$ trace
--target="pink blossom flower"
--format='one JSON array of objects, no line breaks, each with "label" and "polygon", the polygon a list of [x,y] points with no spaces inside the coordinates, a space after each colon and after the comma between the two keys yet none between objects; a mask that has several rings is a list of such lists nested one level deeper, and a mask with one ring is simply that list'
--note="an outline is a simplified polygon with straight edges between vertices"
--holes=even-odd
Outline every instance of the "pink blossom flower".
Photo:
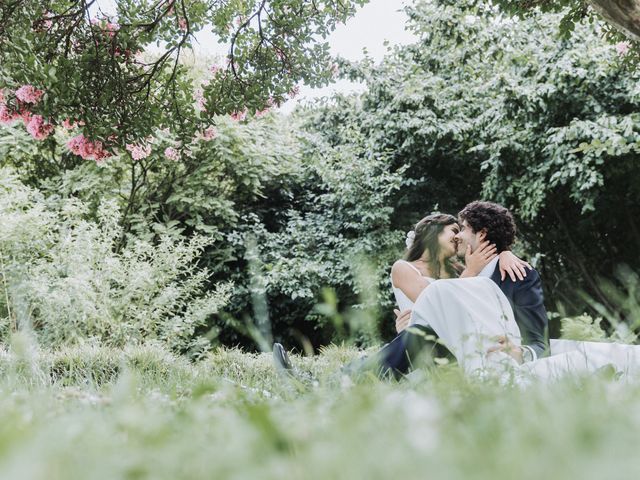
[{"label": "pink blossom flower", "polygon": [[196,106],[198,110],[202,111],[206,111],[206,101],[204,97],[202,89],[197,89],[194,93],[194,94],[196,101]]},{"label": "pink blossom flower", "polygon": [[146,158],[150,155],[151,151],[151,145],[126,144],[126,150],[130,152],[131,156],[135,160],[140,160]]},{"label": "pink blossom flower", "polygon": [[182,18],[179,18],[178,22],[180,30],[185,31],[187,30],[187,23],[186,19],[181,17]]},{"label": "pink blossom flower", "polygon": [[271,96],[267,99],[266,104],[266,109],[270,109],[274,107],[280,107],[280,102],[277,100],[272,97],[274,96]]},{"label": "pink blossom flower", "polygon": [[218,133],[216,128],[213,126],[208,126],[203,132],[201,138],[206,141],[209,141],[217,137]]},{"label": "pink blossom flower", "polygon": [[47,11],[43,17],[43,24],[46,29],[49,30],[52,26],[53,25],[52,18],[55,14],[51,11]]},{"label": "pink blossom flower", "polygon": [[91,19],[91,24],[97,26],[102,32],[102,33],[111,38],[115,36],[120,28],[119,24],[111,22],[107,19],[95,19]]},{"label": "pink blossom flower", "polygon": [[631,44],[627,41],[618,42],[615,46],[617,53],[621,56],[623,56],[627,54],[631,46]]},{"label": "pink blossom flower", "polygon": [[210,67],[210,72],[215,76],[218,72],[222,70],[222,67],[216,64],[215,64]]},{"label": "pink blossom flower", "polygon": [[268,106],[262,110],[256,111],[255,116],[256,118],[260,118],[264,116],[270,112],[271,110],[269,106]]},{"label": "pink blossom flower", "polygon": [[22,109],[19,113],[16,114],[16,118],[20,118],[23,122],[26,127],[30,121],[32,117],[32,113],[26,109]]},{"label": "pink blossom flower", "polygon": [[330,70],[333,77],[336,77],[339,73],[339,67],[337,63],[333,63],[331,66]]},{"label": "pink blossom flower", "polygon": [[94,156],[95,157],[94,159],[97,164],[102,164],[106,159],[111,157],[111,155],[108,151],[104,150],[101,148],[100,150],[96,152]]},{"label": "pink blossom flower", "polygon": [[0,123],[5,124],[11,123],[16,120],[20,116],[15,112],[14,112],[8,108],[6,104],[0,102]]},{"label": "pink blossom flower", "polygon": [[174,148],[173,147],[169,147],[165,149],[164,154],[167,158],[174,161],[178,161],[179,159],[179,155],[178,151]]},{"label": "pink blossom flower", "polygon": [[62,121],[62,127],[67,130],[70,130],[76,128],[78,125],[78,123],[74,121],[72,121],[68,118]]},{"label": "pink blossom flower", "polygon": [[29,122],[26,126],[27,131],[37,140],[44,140],[50,135],[53,130],[53,125],[49,124],[45,124],[43,117],[40,115],[32,115]]},{"label": "pink blossom flower", "polygon": [[103,161],[111,156],[109,152],[105,150],[103,144],[99,141],[95,141],[92,145],[92,154],[89,158],[93,159],[98,164],[102,163]]},{"label": "pink blossom flower", "polygon": [[95,147],[93,143],[85,137],[82,133],[70,139],[67,143],[67,146],[71,152],[82,157],[84,159],[88,159],[92,157],[94,153]]},{"label": "pink blossom flower", "polygon": [[81,134],[74,137],[67,142],[67,146],[71,152],[82,157],[84,159],[91,159],[99,163],[112,155],[104,149],[102,142],[98,141],[93,142],[84,137],[85,136]]},{"label": "pink blossom flower", "polygon": [[120,27],[117,23],[106,22],[105,27],[104,25],[103,30],[109,37],[113,38],[116,34]]},{"label": "pink blossom flower", "polygon": [[230,114],[231,118],[235,121],[241,121],[245,120],[247,114],[247,110],[246,107],[243,111],[239,112],[240,111],[235,111]]},{"label": "pink blossom flower", "polygon": [[44,92],[35,88],[34,86],[26,84],[20,87],[15,93],[16,98],[21,101],[25,103],[29,103],[34,104],[38,103]]}]

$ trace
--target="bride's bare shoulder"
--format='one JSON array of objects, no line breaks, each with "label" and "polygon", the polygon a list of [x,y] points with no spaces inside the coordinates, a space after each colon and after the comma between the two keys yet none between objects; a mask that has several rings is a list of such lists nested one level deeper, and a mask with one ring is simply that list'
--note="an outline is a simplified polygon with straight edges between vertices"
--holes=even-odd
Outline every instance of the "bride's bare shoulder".
[{"label": "bride's bare shoulder", "polygon": [[403,278],[410,275],[415,276],[416,272],[408,262],[404,260],[397,260],[393,265],[391,271],[392,279],[394,280],[398,279]]},{"label": "bride's bare shoulder", "polygon": [[411,268],[407,261],[400,259],[394,262],[392,266],[392,271],[396,270],[395,271],[407,269],[411,269]]}]

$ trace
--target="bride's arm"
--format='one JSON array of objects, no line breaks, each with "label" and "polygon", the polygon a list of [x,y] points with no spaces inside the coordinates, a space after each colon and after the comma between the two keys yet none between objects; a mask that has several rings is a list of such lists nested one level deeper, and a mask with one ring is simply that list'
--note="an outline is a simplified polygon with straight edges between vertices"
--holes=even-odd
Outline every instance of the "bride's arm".
[{"label": "bride's arm", "polygon": [[422,291],[429,285],[428,281],[404,262],[398,260],[393,266],[391,272],[391,277],[393,285],[398,288],[414,303]]},{"label": "bride's arm", "polygon": [[396,316],[395,327],[398,334],[408,327],[410,322],[412,310],[410,309],[406,310],[402,312],[398,309],[394,309],[394,313]]},{"label": "bride's arm", "polygon": [[516,282],[516,276],[519,280],[523,280],[527,274],[526,268],[532,269],[531,265],[517,257],[510,251],[506,250],[499,254],[499,266],[502,282],[506,277],[507,273],[513,282]]}]

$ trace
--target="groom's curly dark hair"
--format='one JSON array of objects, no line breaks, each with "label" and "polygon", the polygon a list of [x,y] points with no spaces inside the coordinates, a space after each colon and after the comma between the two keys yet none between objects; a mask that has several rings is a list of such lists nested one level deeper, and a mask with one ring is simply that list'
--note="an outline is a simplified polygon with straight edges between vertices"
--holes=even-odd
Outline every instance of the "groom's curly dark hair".
[{"label": "groom's curly dark hair", "polygon": [[466,221],[472,229],[474,233],[486,229],[486,238],[491,243],[495,244],[497,251],[501,252],[508,249],[513,244],[516,234],[516,227],[514,217],[508,209],[496,203],[485,201],[474,201],[465,206],[459,214],[460,221]]}]

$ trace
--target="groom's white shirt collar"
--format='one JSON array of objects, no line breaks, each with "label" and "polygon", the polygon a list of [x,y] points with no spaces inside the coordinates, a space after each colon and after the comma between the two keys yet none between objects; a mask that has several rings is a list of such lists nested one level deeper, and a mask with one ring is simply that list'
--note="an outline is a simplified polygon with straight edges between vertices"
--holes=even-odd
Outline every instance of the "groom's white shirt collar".
[{"label": "groom's white shirt collar", "polygon": [[499,258],[497,255],[492,261],[488,263],[478,275],[479,276],[491,278],[492,275],[495,270],[497,263],[498,265]]}]

